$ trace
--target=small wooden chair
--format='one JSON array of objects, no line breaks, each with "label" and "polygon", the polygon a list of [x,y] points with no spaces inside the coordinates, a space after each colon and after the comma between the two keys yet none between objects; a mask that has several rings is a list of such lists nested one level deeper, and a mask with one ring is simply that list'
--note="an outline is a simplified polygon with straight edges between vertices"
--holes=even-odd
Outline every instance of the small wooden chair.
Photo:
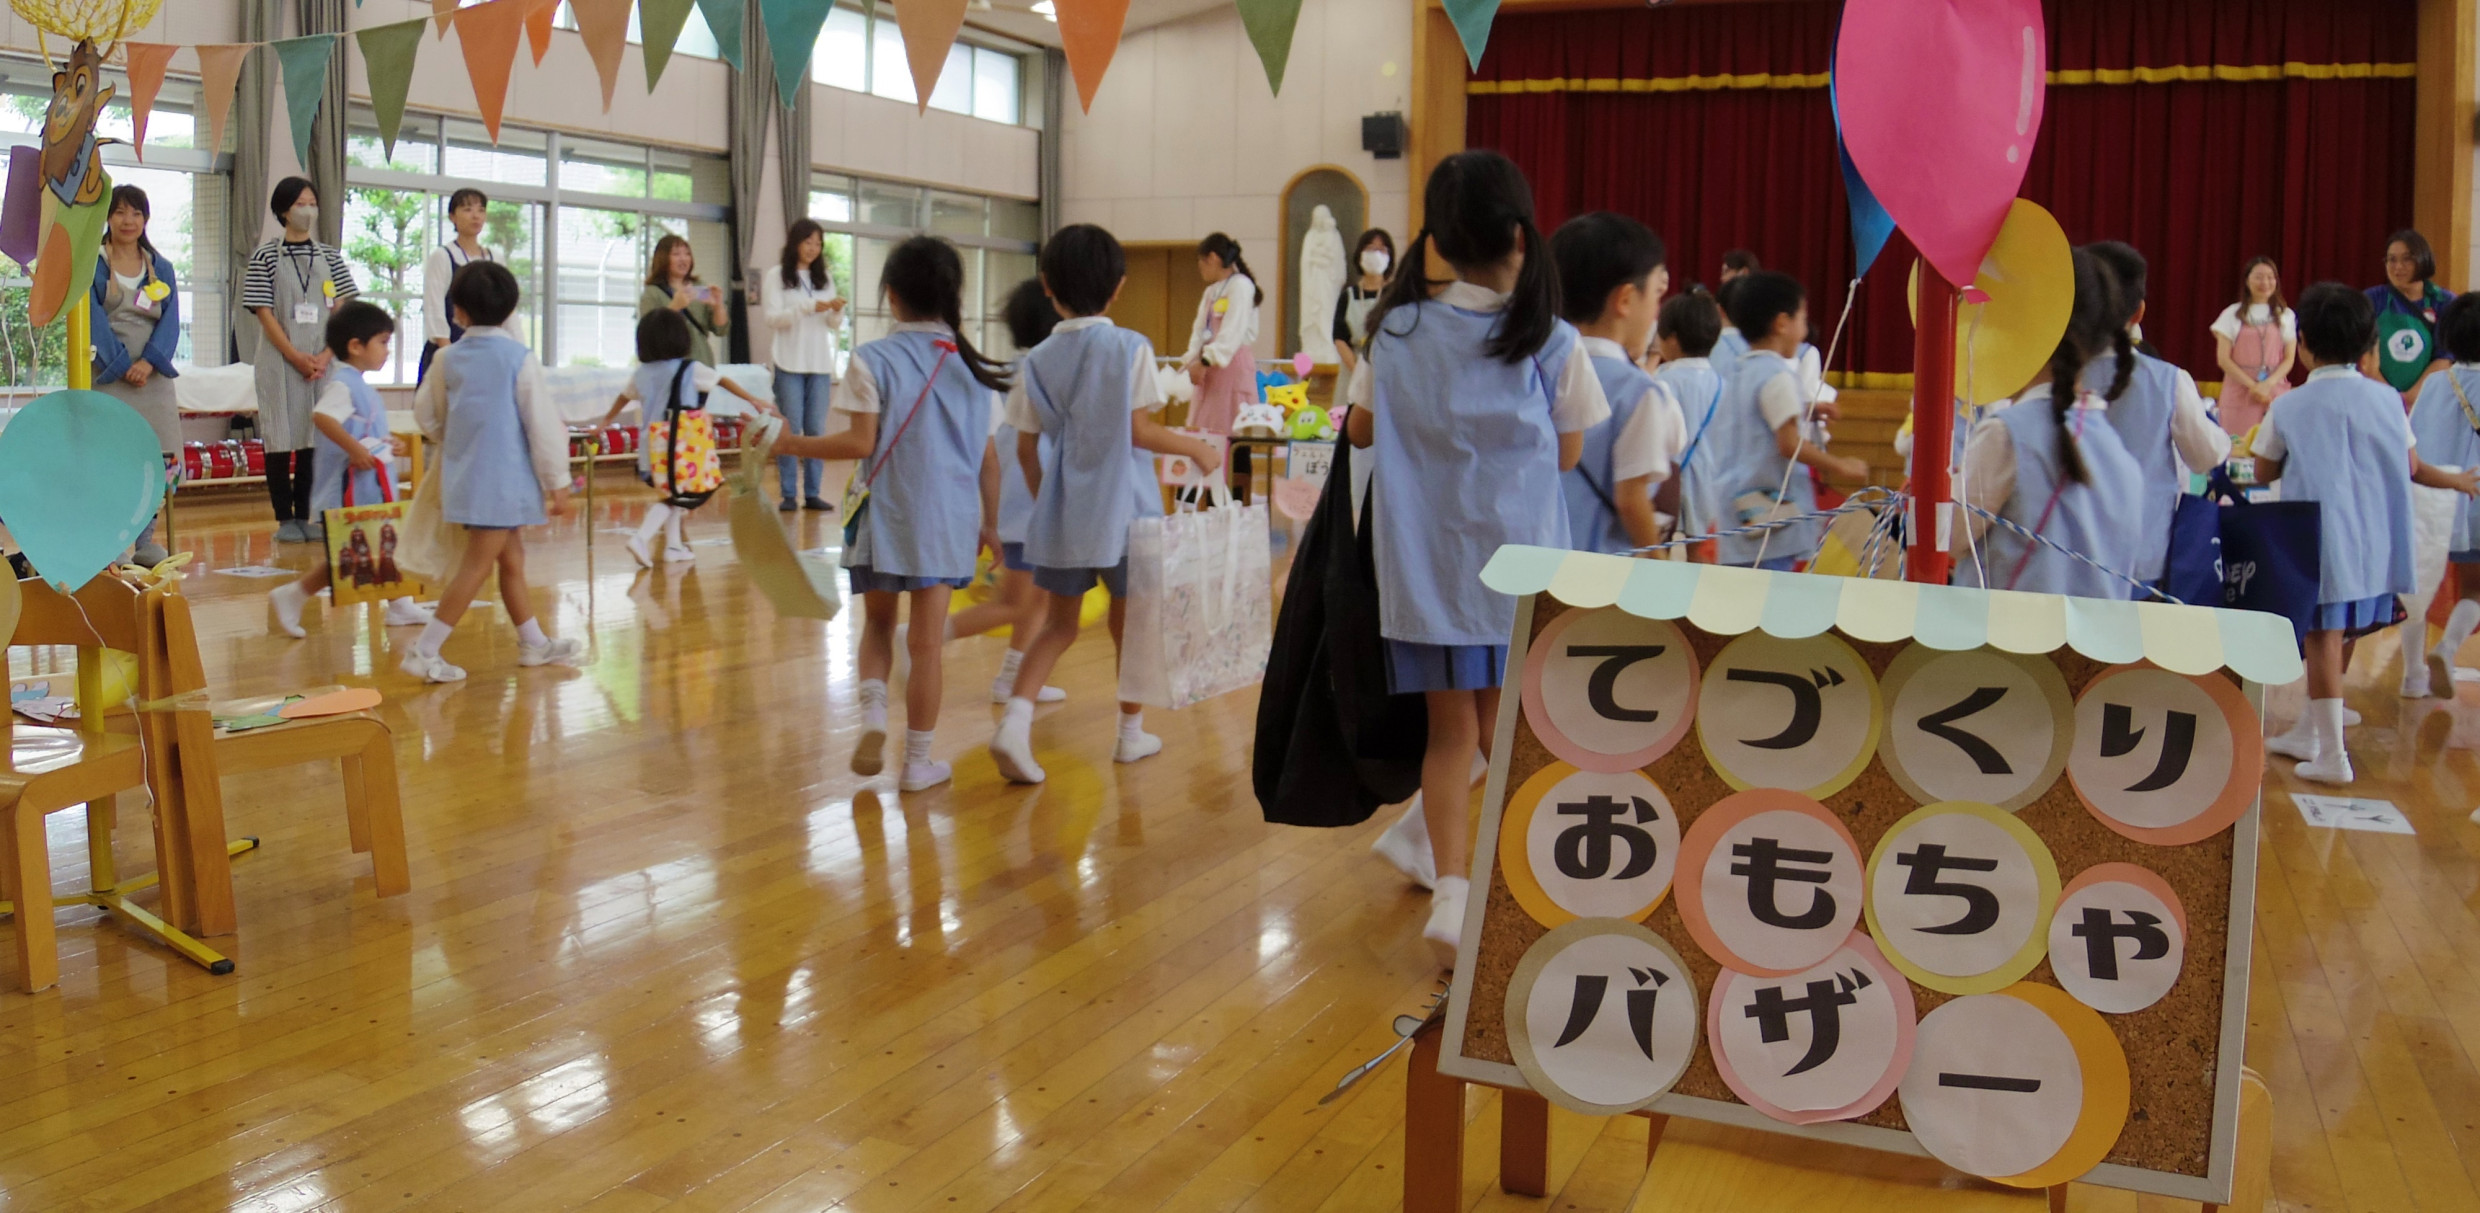
[{"label": "small wooden chair", "polygon": [[[182,818],[183,784],[202,774],[211,786],[212,771],[180,771],[169,718],[140,711],[130,732],[107,732],[102,700],[102,651],[106,646],[144,655],[158,643],[152,600],[162,594],[104,574],[70,597],[35,579],[18,583],[24,608],[11,644],[73,646],[79,651],[77,696],[81,724],[76,730],[20,724],[12,715],[4,722],[8,751],[0,777],[0,892],[11,900],[0,908],[15,915],[18,984],[31,993],[58,981],[58,958],[52,911],[65,904],[102,908],[217,974],[231,972],[233,962],[128,899],[131,893],[162,882],[171,912],[195,902],[188,823]],[[119,793],[152,785],[156,793],[154,823],[159,875],[124,881],[119,878],[111,846]],[[80,804],[86,805],[90,882],[87,893],[53,898],[44,817]],[[138,696],[161,695],[142,662]]]}]

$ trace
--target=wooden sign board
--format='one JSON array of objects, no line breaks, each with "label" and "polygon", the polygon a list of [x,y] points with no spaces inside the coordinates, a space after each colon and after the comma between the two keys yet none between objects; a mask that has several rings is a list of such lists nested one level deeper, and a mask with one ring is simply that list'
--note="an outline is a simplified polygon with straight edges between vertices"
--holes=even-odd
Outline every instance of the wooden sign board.
[{"label": "wooden sign board", "polygon": [[2226,1203],[2233,1179],[2262,769],[2261,685],[2292,680],[2301,668],[2287,622],[2253,613],[1812,576],[1509,547],[1483,579],[1520,599],[1439,1069],[1457,1078],[1537,1091],[1567,1108],[1606,1115],[1643,1109],[1936,1158],[1962,1171],[2023,1188],[2078,1182]]}]

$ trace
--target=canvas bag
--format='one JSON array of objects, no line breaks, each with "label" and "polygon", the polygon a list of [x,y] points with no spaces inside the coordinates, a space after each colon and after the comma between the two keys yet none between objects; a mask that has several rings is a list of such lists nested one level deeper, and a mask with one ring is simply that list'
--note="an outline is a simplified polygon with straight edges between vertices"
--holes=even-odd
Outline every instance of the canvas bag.
[{"label": "canvas bag", "polygon": [[1127,604],[1121,652],[1119,698],[1166,709],[1184,707],[1262,680],[1271,643],[1270,520],[1266,504],[1235,505],[1220,484],[1208,487],[1210,507],[1133,520],[1129,529]]},{"label": "canvas bag", "polygon": [[396,500],[391,474],[383,462],[378,478],[383,501],[359,506],[354,501],[354,477],[348,468],[342,506],[323,512],[332,604],[340,606],[428,594],[431,587],[406,568],[399,554],[409,527],[409,503]]},{"label": "canvas bag", "polygon": [[2175,514],[2164,579],[2167,592],[2189,604],[2262,611],[2288,618],[2303,638],[2318,606],[2321,571],[2321,511],[2315,502],[2250,502],[2220,469],[2215,470],[2202,497],[2183,497]]}]

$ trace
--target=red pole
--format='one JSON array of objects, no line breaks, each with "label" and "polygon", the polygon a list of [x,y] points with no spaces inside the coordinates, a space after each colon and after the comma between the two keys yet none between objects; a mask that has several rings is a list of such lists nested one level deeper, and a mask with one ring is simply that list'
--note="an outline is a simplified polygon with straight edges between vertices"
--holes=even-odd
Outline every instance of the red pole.
[{"label": "red pole", "polygon": [[1957,291],[1924,259],[1919,262],[1919,299],[1916,324],[1912,412],[1914,435],[1906,578],[1915,582],[1946,584],[1951,566],[1950,539],[1962,520],[1948,517],[1952,493],[1949,472],[1955,419],[1954,384]]}]

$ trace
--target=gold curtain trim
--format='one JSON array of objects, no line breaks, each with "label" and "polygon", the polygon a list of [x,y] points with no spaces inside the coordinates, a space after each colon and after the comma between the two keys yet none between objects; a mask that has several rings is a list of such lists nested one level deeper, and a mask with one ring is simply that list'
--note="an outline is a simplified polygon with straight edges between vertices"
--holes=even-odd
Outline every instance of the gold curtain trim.
[{"label": "gold curtain trim", "polygon": [[[2048,84],[2067,86],[2098,84],[2115,85],[2214,81],[2260,82],[2284,79],[2410,79],[2418,74],[2415,63],[2319,63],[2289,62],[2278,65],[2180,65],[2123,69],[2083,69],[2048,72]],[[1662,93],[1733,90],[1792,90],[1825,88],[1831,80],[1828,72],[1809,74],[1752,74],[1623,79],[1613,78],[1565,78],[1468,81],[1467,92],[1472,95],[1508,95],[1528,93]]]}]

